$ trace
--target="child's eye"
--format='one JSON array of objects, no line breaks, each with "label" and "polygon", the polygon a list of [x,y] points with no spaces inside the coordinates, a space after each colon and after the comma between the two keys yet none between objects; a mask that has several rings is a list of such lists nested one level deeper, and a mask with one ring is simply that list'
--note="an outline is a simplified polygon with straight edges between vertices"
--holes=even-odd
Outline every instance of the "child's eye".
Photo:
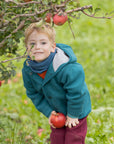
[{"label": "child's eye", "polygon": [[31,46],[34,46],[36,44],[34,43],[30,43]]},{"label": "child's eye", "polygon": [[41,42],[42,45],[45,45],[47,43],[45,42]]},{"label": "child's eye", "polygon": [[35,46],[35,43],[30,43],[31,49]]}]

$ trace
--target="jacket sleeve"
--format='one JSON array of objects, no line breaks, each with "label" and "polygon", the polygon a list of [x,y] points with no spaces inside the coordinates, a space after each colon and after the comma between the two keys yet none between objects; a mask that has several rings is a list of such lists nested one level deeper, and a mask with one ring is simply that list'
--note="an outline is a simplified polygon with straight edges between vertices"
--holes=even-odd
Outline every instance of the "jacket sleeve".
[{"label": "jacket sleeve", "polygon": [[31,79],[28,73],[23,69],[22,72],[23,77],[24,87],[26,88],[26,92],[27,96],[31,99],[37,110],[44,114],[46,117],[49,117],[52,111],[52,110],[49,104],[45,98],[42,92],[39,92],[35,90],[32,84]]},{"label": "jacket sleeve", "polygon": [[80,114],[81,116],[82,111],[82,107],[83,105],[85,92],[84,87],[85,83],[84,80],[85,82],[85,77],[83,69],[81,65],[77,63],[73,64],[70,64],[64,68],[63,73],[63,77],[62,75],[61,80],[64,86],[63,86],[66,92],[67,106],[67,115],[70,117],[75,118],[79,118]]}]

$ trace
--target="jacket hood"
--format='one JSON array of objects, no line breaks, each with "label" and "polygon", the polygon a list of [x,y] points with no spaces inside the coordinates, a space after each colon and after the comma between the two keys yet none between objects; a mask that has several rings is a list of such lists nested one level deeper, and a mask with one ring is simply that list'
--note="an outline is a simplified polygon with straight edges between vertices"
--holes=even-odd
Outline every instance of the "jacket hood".
[{"label": "jacket hood", "polygon": [[58,71],[56,70],[60,69],[60,66],[62,68],[65,64],[70,63],[74,63],[78,60],[77,59],[71,47],[67,45],[63,44],[58,44],[57,42],[56,47],[56,51],[57,51],[53,60],[53,67],[54,71]]},{"label": "jacket hood", "polygon": [[56,42],[56,47],[57,47],[64,51],[65,54],[69,57],[69,61],[70,63],[75,62],[77,62],[77,58],[73,51],[71,47],[65,44],[57,43]]}]

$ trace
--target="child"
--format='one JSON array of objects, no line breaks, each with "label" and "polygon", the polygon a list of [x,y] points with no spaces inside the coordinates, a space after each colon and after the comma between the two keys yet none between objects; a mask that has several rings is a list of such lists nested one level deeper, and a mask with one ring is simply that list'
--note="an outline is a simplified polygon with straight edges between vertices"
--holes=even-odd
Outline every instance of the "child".
[{"label": "child", "polygon": [[[51,134],[50,136],[51,144],[85,144],[85,138],[87,131],[87,117],[91,110],[91,104],[89,92],[86,85],[85,80],[84,72],[82,66],[78,63],[75,55],[72,50],[70,46],[63,44],[55,44],[55,32],[53,28],[48,24],[44,24],[38,27],[37,23],[33,23],[26,29],[25,34],[25,42],[27,49],[28,56],[25,62],[24,61],[24,66],[22,70],[24,85],[26,89],[27,96],[31,99],[37,110],[44,114],[45,116],[49,118],[49,123],[51,126]],[[50,122],[50,117],[52,114],[57,112],[63,113],[66,117],[66,125],[62,128],[55,128]]]}]

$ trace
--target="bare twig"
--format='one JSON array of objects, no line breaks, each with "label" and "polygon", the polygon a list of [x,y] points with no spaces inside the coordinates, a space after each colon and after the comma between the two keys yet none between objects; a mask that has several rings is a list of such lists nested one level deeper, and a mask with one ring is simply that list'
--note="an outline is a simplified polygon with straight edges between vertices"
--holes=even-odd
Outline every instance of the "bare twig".
[{"label": "bare twig", "polygon": [[89,17],[100,19],[111,19],[114,15],[113,15],[109,17],[104,17],[106,16],[101,17],[97,17],[92,14],[92,15],[87,14],[83,9],[82,12],[82,13]]},{"label": "bare twig", "polygon": [[2,29],[0,29],[0,32],[5,32],[6,28]]},{"label": "bare twig", "polygon": [[25,20],[24,20],[22,21],[21,21],[19,25],[12,33],[15,33],[24,26]]},{"label": "bare twig", "polygon": [[0,61],[0,63],[4,63],[10,61],[23,58],[25,58],[29,55],[26,55],[27,50],[26,50],[23,55],[18,57],[14,58],[8,60]]},{"label": "bare twig", "polygon": [[24,55],[14,58],[8,60],[0,61],[0,63],[6,63],[6,62],[18,59],[25,58],[28,56],[24,54]]},{"label": "bare twig", "polygon": [[72,0],[67,0],[63,2],[65,4],[69,2],[70,1]]},{"label": "bare twig", "polygon": [[31,1],[29,2],[22,3],[18,3],[13,0],[5,0],[6,4],[7,3],[11,2],[17,5],[18,6],[22,6],[30,4],[42,4],[42,2]]},{"label": "bare twig", "polygon": [[33,22],[37,22],[43,19],[40,17],[39,18],[35,16],[34,15],[34,19],[30,18],[27,18],[26,21],[31,21],[33,24]]},{"label": "bare twig", "polygon": [[68,14],[73,12],[84,11],[82,10],[92,8],[92,5],[89,5],[85,6],[74,9],[67,11],[65,12]]},{"label": "bare twig", "polygon": [[71,31],[74,39],[75,39],[75,36],[71,26],[69,21],[68,19],[68,23]]}]

